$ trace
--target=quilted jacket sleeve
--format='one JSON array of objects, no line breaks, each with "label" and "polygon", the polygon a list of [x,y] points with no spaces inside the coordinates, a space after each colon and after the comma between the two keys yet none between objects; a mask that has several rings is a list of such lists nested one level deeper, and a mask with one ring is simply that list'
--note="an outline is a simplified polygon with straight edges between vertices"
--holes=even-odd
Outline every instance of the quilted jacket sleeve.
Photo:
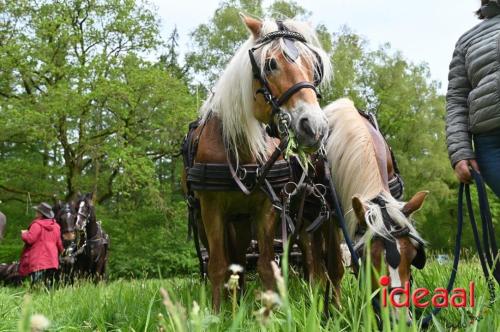
[{"label": "quilted jacket sleeve", "polygon": [[447,104],[446,127],[447,144],[450,161],[453,167],[460,161],[466,159],[473,159],[475,158],[472,146],[471,134],[469,130],[469,109],[467,101],[469,93],[471,89],[471,85],[468,79],[465,63],[465,59],[459,44],[457,43],[450,66],[448,80],[449,80],[448,89],[446,97]]}]

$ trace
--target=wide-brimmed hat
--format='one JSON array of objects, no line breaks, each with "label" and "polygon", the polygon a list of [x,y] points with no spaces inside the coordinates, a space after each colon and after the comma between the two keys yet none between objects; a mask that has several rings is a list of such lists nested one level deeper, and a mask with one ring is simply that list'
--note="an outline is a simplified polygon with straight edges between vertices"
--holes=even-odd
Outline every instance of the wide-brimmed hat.
[{"label": "wide-brimmed hat", "polygon": [[52,211],[52,207],[48,204],[44,202],[43,202],[37,206],[36,206],[32,208],[39,212],[44,216],[47,218],[52,219],[54,218],[54,212]]}]

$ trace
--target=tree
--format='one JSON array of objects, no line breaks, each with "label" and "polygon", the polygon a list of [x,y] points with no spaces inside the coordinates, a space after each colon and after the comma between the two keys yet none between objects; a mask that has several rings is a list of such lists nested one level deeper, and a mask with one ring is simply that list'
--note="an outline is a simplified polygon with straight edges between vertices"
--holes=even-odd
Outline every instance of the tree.
[{"label": "tree", "polygon": [[203,78],[203,82],[208,86],[212,86],[226,65],[238,49],[248,37],[249,33],[239,17],[240,12],[262,18],[270,17],[275,19],[296,18],[294,17],[304,18],[310,15],[310,12],[300,6],[297,2],[281,0],[273,2],[265,11],[261,0],[226,0],[221,3],[208,23],[199,25],[191,35],[193,41],[194,51],[187,54],[186,60],[192,70],[197,74],[201,74]]},{"label": "tree", "polygon": [[194,113],[193,101],[186,84],[167,69],[141,59],[138,55],[154,51],[161,43],[158,31],[158,23],[152,11],[145,3],[133,1],[69,0],[53,2],[46,1],[34,2],[27,1],[7,2],[2,8],[2,21],[0,58],[4,65],[0,74],[0,150],[3,157],[0,162],[0,188],[5,198],[17,199],[28,191],[41,198],[51,197],[53,193],[63,192],[70,199],[80,190],[98,190],[98,201],[103,202],[110,199],[116,193],[155,191],[154,161],[161,157],[173,155],[184,130],[182,126]]}]

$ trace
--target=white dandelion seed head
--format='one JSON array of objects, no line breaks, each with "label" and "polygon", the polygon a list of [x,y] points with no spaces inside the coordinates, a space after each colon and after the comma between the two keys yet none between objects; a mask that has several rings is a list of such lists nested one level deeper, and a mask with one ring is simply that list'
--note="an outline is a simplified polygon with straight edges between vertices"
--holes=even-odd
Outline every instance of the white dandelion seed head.
[{"label": "white dandelion seed head", "polygon": [[50,325],[50,322],[44,315],[40,314],[33,314],[30,320],[31,331],[34,332],[41,332],[47,330]]},{"label": "white dandelion seed head", "polygon": [[241,265],[237,264],[232,264],[229,266],[229,270],[230,270],[232,274],[236,274],[241,273],[245,270],[244,269]]},{"label": "white dandelion seed head", "polygon": [[192,309],[191,313],[194,315],[198,315],[200,311],[200,307],[196,301],[193,301]]},{"label": "white dandelion seed head", "polygon": [[275,292],[271,290],[267,290],[266,292],[261,292],[260,295],[261,304],[267,308],[272,308],[281,306],[282,301],[281,300],[280,295]]}]

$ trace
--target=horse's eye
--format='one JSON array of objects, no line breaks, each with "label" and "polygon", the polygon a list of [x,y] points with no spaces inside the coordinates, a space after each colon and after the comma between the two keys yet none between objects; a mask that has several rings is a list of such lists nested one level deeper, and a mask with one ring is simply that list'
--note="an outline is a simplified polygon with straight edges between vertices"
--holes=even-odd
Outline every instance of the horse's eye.
[{"label": "horse's eye", "polygon": [[270,59],[266,59],[265,63],[265,67],[264,68],[265,72],[269,73],[278,69],[278,64],[276,60],[277,59],[271,58]]}]

